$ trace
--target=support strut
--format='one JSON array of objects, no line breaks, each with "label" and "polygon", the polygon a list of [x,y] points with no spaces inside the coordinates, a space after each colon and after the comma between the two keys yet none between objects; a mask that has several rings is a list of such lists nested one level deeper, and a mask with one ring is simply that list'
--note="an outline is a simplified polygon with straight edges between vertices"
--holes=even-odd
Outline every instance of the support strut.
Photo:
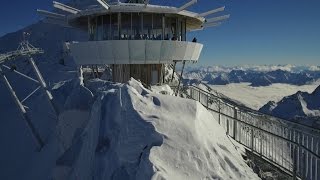
[{"label": "support strut", "polygon": [[171,81],[172,82],[174,78],[175,68],[176,70],[176,64],[177,62],[175,60],[174,64],[172,76]]},{"label": "support strut", "polygon": [[40,135],[32,123],[32,122],[27,113],[24,107],[18,98],[10,83],[6,77],[0,66],[0,74],[1,78],[8,89],[12,97],[12,98],[16,104],[23,118],[27,124],[32,133],[32,135],[36,142],[39,149],[41,149],[44,145],[44,144],[43,140],[42,140]]},{"label": "support strut", "polygon": [[178,87],[177,86],[176,96],[178,96],[181,82],[183,73],[185,66],[185,61],[183,61],[183,65],[181,73],[179,80]]},{"label": "support strut", "polygon": [[59,112],[57,107],[55,105],[53,101],[53,97],[51,93],[48,89],[47,85],[42,76],[39,70],[32,57],[30,55],[29,57],[29,61],[40,84],[45,93],[48,100],[53,109],[55,114],[56,114],[57,117],[59,113]]}]

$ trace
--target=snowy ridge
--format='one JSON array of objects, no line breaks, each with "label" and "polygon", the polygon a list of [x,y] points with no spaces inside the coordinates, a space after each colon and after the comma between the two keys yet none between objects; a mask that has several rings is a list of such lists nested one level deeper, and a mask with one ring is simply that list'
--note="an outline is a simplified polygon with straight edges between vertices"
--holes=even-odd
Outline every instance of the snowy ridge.
[{"label": "snowy ridge", "polygon": [[[105,105],[93,109],[101,109],[101,121],[103,130],[100,134],[100,142],[108,142],[107,145],[98,149],[103,149],[99,154],[101,165],[102,174],[100,174],[101,179],[109,179],[112,177],[120,177],[118,179],[180,179],[217,178],[228,179],[232,178],[241,179],[256,179],[257,177],[246,165],[226,136],[223,129],[217,125],[212,116],[204,107],[197,102],[185,99],[176,98],[172,101],[174,97],[165,95],[155,94],[146,89],[139,83],[132,79],[128,85],[102,92],[101,100]],[[118,107],[113,104],[118,104],[123,106]],[[106,116],[112,112],[112,116]]]}]

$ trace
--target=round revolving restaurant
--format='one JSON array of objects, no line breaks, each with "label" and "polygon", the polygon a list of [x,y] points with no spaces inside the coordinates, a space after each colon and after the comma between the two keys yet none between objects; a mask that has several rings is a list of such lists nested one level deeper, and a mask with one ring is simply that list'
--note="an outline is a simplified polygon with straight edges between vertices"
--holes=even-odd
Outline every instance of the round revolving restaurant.
[{"label": "round revolving restaurant", "polygon": [[126,2],[98,0],[97,1],[91,0],[98,5],[89,6],[87,9],[80,10],[58,2],[53,2],[54,7],[65,13],[60,13],[50,12],[43,10],[37,10],[40,14],[45,16],[45,20],[51,23],[57,23],[64,26],[79,28],[88,32],[88,42],[74,42],[67,44],[75,61],[79,68],[86,65],[109,65],[112,69],[112,80],[118,82],[126,82],[132,77],[138,79],[147,84],[161,84],[164,80],[164,69],[166,64],[175,64],[178,62],[185,64],[186,61],[198,62],[203,46],[194,39],[191,43],[187,41],[187,33],[191,31],[201,30],[207,27],[214,27],[220,25],[222,20],[229,18],[229,15],[212,17],[207,19],[208,16],[224,11],[224,7],[217,8],[203,13],[197,13],[185,10],[189,7],[196,3],[197,0],[190,1],[180,7],[173,7],[149,4],[149,0],[127,0]]}]

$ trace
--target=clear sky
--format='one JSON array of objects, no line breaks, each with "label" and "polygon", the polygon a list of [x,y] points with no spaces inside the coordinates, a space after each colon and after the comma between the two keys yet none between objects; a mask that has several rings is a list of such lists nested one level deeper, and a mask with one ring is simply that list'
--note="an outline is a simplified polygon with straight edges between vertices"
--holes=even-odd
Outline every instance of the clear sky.
[{"label": "clear sky", "polygon": [[[200,64],[205,65],[230,65],[253,64],[296,64],[301,65],[305,64],[320,65],[320,0],[198,0],[198,3],[190,9],[198,12],[203,12],[210,9],[225,5],[226,7],[226,13],[231,13],[231,18],[220,27],[207,29],[203,31],[195,32],[188,35],[191,40],[195,35],[199,41],[205,45],[201,58]],[[17,0],[1,0],[0,13],[0,36],[15,31],[41,19],[36,14],[35,9],[39,8],[44,9],[51,9],[52,0],[29,0],[25,1]],[[156,0],[158,1],[181,4],[189,0]],[[65,0],[60,1],[65,2]]]}]

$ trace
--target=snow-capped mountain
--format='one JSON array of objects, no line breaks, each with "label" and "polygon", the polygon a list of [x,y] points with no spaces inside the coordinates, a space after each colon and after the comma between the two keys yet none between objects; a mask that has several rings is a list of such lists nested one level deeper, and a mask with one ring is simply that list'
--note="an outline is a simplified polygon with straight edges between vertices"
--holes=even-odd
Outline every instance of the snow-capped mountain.
[{"label": "snow-capped mountain", "polygon": [[199,81],[203,81],[211,85],[224,85],[232,83],[236,83],[247,82],[251,83],[251,86],[255,87],[262,86],[266,86],[270,85],[274,83],[282,83],[296,85],[302,85],[313,82],[320,78],[320,71],[316,71],[304,70],[300,72],[292,72],[279,69],[271,71],[243,70],[238,69],[234,69],[230,71],[223,70],[221,71],[214,71],[202,70],[204,69],[190,71],[186,72],[183,79],[195,79]]},{"label": "snow-capped mountain", "polygon": [[308,123],[308,125],[315,125],[320,126],[320,85],[319,87],[315,89],[313,93],[302,92],[300,91],[290,96],[285,97],[281,100],[278,102],[271,101],[258,110],[261,112],[268,114],[285,119],[287,119],[299,121],[303,123]]},{"label": "snow-capped mountain", "polygon": [[189,71],[201,71],[209,73],[210,72],[229,72],[233,70],[253,71],[264,72],[266,72],[280,70],[292,72],[296,72],[294,73],[305,71],[320,71],[320,66],[312,65],[294,65],[289,64],[285,65],[249,65],[233,66],[229,67],[220,65],[212,66],[188,66],[187,69]]}]

